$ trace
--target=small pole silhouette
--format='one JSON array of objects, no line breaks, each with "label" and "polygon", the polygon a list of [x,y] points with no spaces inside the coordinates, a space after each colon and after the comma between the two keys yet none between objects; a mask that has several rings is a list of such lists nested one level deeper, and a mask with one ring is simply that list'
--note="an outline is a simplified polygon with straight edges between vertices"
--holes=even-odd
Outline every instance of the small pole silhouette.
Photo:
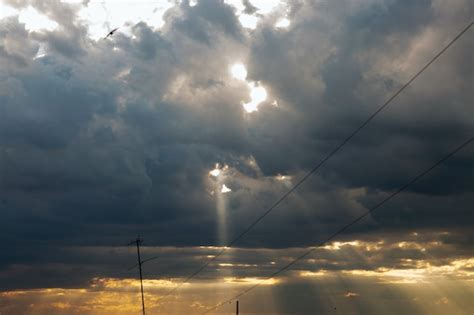
[{"label": "small pole silhouette", "polygon": [[139,271],[140,281],[141,291],[142,307],[142,311],[143,315],[145,315],[145,311],[144,292],[143,286],[142,267],[142,263],[140,255],[140,246],[143,242],[143,240],[138,237],[137,238],[137,239],[131,242],[129,245],[136,244],[137,251],[137,255]]},{"label": "small pole silhouette", "polygon": [[239,302],[237,299],[236,304],[236,315],[239,315]]}]

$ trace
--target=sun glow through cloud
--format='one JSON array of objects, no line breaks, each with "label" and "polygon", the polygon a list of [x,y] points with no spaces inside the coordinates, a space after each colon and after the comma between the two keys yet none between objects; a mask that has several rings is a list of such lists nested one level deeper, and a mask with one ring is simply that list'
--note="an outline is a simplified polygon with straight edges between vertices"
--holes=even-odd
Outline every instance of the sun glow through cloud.
[{"label": "sun glow through cloud", "polygon": [[224,165],[222,168],[221,165],[218,163],[216,163],[214,169],[209,172],[209,176],[210,175],[214,177],[217,177],[222,174],[222,172],[228,169],[229,167],[228,165]]},{"label": "sun glow through cloud", "polygon": [[244,65],[240,63],[237,63],[233,65],[230,70],[232,75],[235,79],[244,81],[246,79],[247,75],[247,71]]},{"label": "sun glow through cloud", "polygon": [[209,174],[215,177],[219,176],[220,172],[221,172],[220,170],[216,168],[216,169],[213,170],[209,172]]},{"label": "sun glow through cloud", "polygon": [[275,25],[276,28],[286,28],[290,26],[291,22],[286,18],[282,18],[284,19],[280,19]]},{"label": "sun glow through cloud", "polygon": [[[243,106],[247,113],[251,113],[258,110],[258,105],[266,100],[268,95],[266,89],[256,82],[251,81],[246,83],[250,90],[250,102],[244,103],[243,102]],[[247,70],[245,66],[241,63],[236,63],[230,67],[230,72],[233,78],[242,81],[246,81],[247,75]]]},{"label": "sun glow through cloud", "polygon": [[[471,47],[472,26],[430,68],[431,75],[421,75],[399,100],[332,162],[326,171],[331,176],[315,176],[305,188],[288,195],[315,158],[334,146],[337,134],[354,125],[382,99],[446,45],[469,20],[469,0],[447,1],[350,1],[329,5],[324,1],[247,0],[0,0],[0,113],[1,164],[8,179],[1,182],[0,211],[7,215],[0,223],[0,235],[16,253],[0,258],[0,314],[49,315],[118,315],[141,314],[141,275],[138,269],[125,270],[136,263],[136,248],[124,245],[140,232],[145,241],[141,248],[146,314],[196,315],[238,294],[244,314],[398,314],[463,315],[474,311],[474,261],[469,210],[474,197],[466,162],[473,150],[456,153],[457,157],[389,202],[386,210],[357,223],[352,232],[338,234],[338,228],[388,196],[400,180],[404,184],[451,148],[439,139],[439,134],[470,135],[474,115],[468,115],[472,74],[465,66]],[[285,195],[279,209],[260,222],[260,212]],[[236,305],[224,303],[215,313],[232,315]],[[365,152],[379,142],[385,144],[369,151],[360,164],[353,153]],[[242,230],[248,232],[238,245],[235,238]],[[332,232],[339,237],[320,245]],[[105,35],[115,28],[119,31],[105,40]],[[433,148],[433,156],[427,156],[425,148]],[[410,128],[414,121],[424,128]]]},{"label": "sun glow through cloud", "polygon": [[261,86],[254,83],[254,84],[250,86],[251,90],[250,97],[251,97],[251,101],[243,104],[244,109],[249,113],[251,113],[258,110],[258,105],[267,99],[267,94],[266,89]]},{"label": "sun glow through cloud", "polygon": [[223,184],[221,189],[221,193],[228,193],[232,191],[230,188],[229,188],[224,184]]},{"label": "sun glow through cloud", "polygon": [[[281,290],[290,290],[292,284],[330,286],[335,282],[339,284],[336,291],[328,291],[336,300],[338,295],[345,299],[358,297],[367,294],[363,287],[347,285],[352,281],[367,284],[383,291],[395,289],[420,298],[417,305],[425,307],[431,300],[434,308],[443,305],[448,308],[435,312],[426,312],[421,314],[463,314],[452,302],[454,298],[445,292],[457,284],[456,279],[464,279],[461,285],[467,285],[474,277],[472,270],[474,259],[470,258],[449,260],[438,266],[428,261],[407,259],[418,267],[392,266],[389,261],[387,265],[367,269],[358,263],[351,265],[340,264],[337,260],[320,259],[329,251],[336,256],[339,251],[346,251],[340,258],[355,252],[360,254],[360,262],[364,261],[370,247],[381,242],[377,241],[362,241],[337,242],[329,243],[327,248],[320,248],[315,258],[302,263],[300,267],[293,272],[294,277],[265,278],[261,276],[261,261],[259,256],[275,255],[279,260],[288,258],[288,249],[271,250],[267,249],[252,249],[233,248],[241,256],[247,259],[236,262],[229,260],[217,264],[221,268],[214,278],[197,280],[185,285],[189,288],[181,292],[182,297],[176,296],[176,300],[160,300],[161,296],[181,283],[181,278],[144,279],[146,305],[150,313],[163,314],[192,314],[199,313],[199,307],[189,301],[194,299],[204,305],[213,305],[226,296],[216,296],[216,287],[225,292],[232,290],[242,290],[258,284],[263,292],[271,293],[271,287]],[[23,290],[0,292],[0,297],[10,305],[33,305],[25,314],[55,314],[62,315],[76,313],[112,315],[122,315],[140,312],[140,300],[139,296],[140,282],[134,278],[93,278],[88,285],[77,289],[63,289],[59,288]],[[211,258],[224,247],[210,246],[201,246],[185,249],[194,255],[189,261],[203,256]],[[332,269],[310,270],[321,261],[332,264]],[[165,248],[168,254],[176,253],[182,258],[182,248]],[[450,245],[435,242],[431,242],[426,245],[435,248],[446,248]],[[399,248],[399,242],[391,242],[381,249]],[[245,303],[249,308],[255,308],[259,301]],[[21,312],[9,312],[0,306],[0,310],[7,314],[16,314]],[[410,248],[410,242],[406,242],[402,248]],[[271,261],[269,265],[281,264],[276,262]],[[425,295],[420,297],[422,291]],[[229,273],[234,269],[234,274]]]}]

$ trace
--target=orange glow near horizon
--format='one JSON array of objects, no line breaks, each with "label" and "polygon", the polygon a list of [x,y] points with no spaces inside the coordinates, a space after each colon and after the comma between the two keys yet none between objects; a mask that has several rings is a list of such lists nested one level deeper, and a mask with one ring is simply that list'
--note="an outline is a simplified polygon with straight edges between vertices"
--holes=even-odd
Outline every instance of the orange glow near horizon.
[{"label": "orange glow near horizon", "polygon": [[[145,299],[148,314],[199,314],[206,309],[251,287],[258,285],[251,293],[242,296],[242,301],[248,311],[262,313],[260,302],[265,298],[265,313],[275,315],[289,312],[278,309],[286,290],[296,290],[291,286],[301,287],[304,283],[305,293],[296,295],[303,299],[313,299],[320,294],[329,295],[328,306],[332,309],[332,302],[340,305],[342,312],[349,313],[356,311],[356,304],[369,295],[395,290],[421,314],[460,314],[474,302],[465,297],[474,290],[474,258],[454,258],[436,262],[428,256],[431,251],[440,250],[444,246],[441,242],[427,241],[418,243],[411,241],[366,241],[359,240],[348,242],[333,242],[321,248],[310,258],[278,277],[269,279],[264,277],[288,262],[291,258],[288,254],[291,249],[250,249],[232,248],[234,258],[246,253],[266,251],[266,255],[274,255],[275,260],[258,262],[233,261],[232,257],[215,265],[221,268],[213,277],[195,279],[164,299],[167,293],[181,283],[182,278],[144,279]],[[86,287],[78,288],[60,288],[34,289],[0,292],[0,313],[5,314],[65,315],[69,314],[110,315],[141,314],[139,280],[130,278],[93,278]],[[383,250],[415,250],[427,256],[423,259],[399,258],[399,265],[389,267],[390,263],[378,265],[369,259]],[[198,255],[208,254],[212,251],[217,251],[223,247],[202,246],[190,248]],[[352,268],[341,266],[348,257],[366,262],[363,264],[354,264]],[[388,301],[371,299],[374,308],[382,308]],[[225,304],[218,314],[225,314],[232,308]],[[317,269],[327,265],[328,259],[335,260],[331,268]]]},{"label": "orange glow near horizon", "polygon": [[[138,280],[128,279],[107,279],[94,279],[90,287],[82,289],[39,289],[4,292],[0,293],[1,304],[0,311],[4,314],[33,314],[37,315],[56,314],[72,314],[111,315],[140,314],[141,310]],[[278,299],[272,292],[276,292],[274,288],[284,286],[286,281],[279,279],[266,279],[247,277],[242,278],[228,277],[219,280],[218,283],[194,283],[183,289],[180,293],[161,300],[167,289],[177,284],[171,281],[153,280],[145,280],[145,297],[146,307],[149,314],[197,314],[221,301],[234,295],[245,287],[249,287],[259,283],[260,287],[255,292],[257,296],[250,295],[242,298],[248,310],[257,306],[259,296],[265,296],[269,301]],[[419,314],[442,314],[440,310],[447,311],[451,314],[460,314],[461,307],[454,303],[455,299],[447,293],[454,282],[447,284],[443,281],[426,283],[422,281],[392,282],[381,283],[371,281],[369,286],[376,286],[395,289],[408,295],[413,295],[412,302],[418,300],[420,295],[432,297],[433,305],[420,305],[428,310]],[[356,279],[369,279],[373,277],[405,277],[410,271],[399,273],[401,271],[381,271],[376,275],[361,271],[344,274],[327,271],[314,272],[306,271],[299,274],[315,286],[321,288],[328,284],[326,277],[339,278],[338,282],[341,289],[334,293],[333,299],[359,299],[364,297],[365,291],[360,285],[345,289],[344,283],[350,283]],[[424,292],[431,287],[431,292]],[[222,313],[231,306],[225,307]],[[272,308],[279,303],[267,307]],[[441,309],[434,313],[433,309]]]}]

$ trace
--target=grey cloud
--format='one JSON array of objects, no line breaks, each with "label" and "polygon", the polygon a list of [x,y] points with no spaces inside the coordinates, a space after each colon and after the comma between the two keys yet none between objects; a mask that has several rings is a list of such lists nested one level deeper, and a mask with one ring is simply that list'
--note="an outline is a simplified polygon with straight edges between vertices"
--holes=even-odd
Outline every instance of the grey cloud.
[{"label": "grey cloud", "polygon": [[73,74],[74,69],[65,65],[57,64],[47,58],[38,60],[34,67],[36,71],[23,75],[19,74],[16,78],[18,86],[18,94],[9,93],[2,105],[2,109],[4,113],[1,136],[2,142],[10,142],[23,141],[41,148],[58,148],[63,147],[75,137],[83,126],[91,120],[94,112],[103,113],[115,111],[113,101],[103,91],[91,89],[85,81],[78,80]]},{"label": "grey cloud", "polygon": [[18,66],[25,66],[29,64],[31,59],[35,56],[39,48],[39,44],[29,41],[29,36],[23,25],[18,22],[18,17],[8,17],[0,21],[0,34],[1,38],[0,45],[0,58],[5,59],[2,63],[6,69],[10,68],[12,63]]},{"label": "grey cloud", "polygon": [[242,4],[246,7],[245,8],[244,12],[247,14],[254,14],[259,10],[254,6],[252,4],[249,0],[242,0]]},{"label": "grey cloud", "polygon": [[[340,8],[322,4],[321,11],[302,10],[304,18],[299,22],[297,18],[287,32],[265,28],[257,35],[252,48],[253,58],[249,74],[253,79],[260,80],[276,94],[289,111],[275,110],[259,115],[255,125],[267,134],[269,138],[283,141],[262,146],[257,137],[254,151],[258,161],[265,173],[275,173],[286,167],[296,167],[292,164],[310,166],[323,157],[359,125],[381,104],[437,51],[442,47],[442,40],[425,51],[426,61],[419,60],[407,69],[403,77],[397,78],[392,71],[389,75],[385,75],[383,65],[373,61],[396,48],[400,63],[418,43],[403,31],[383,19],[376,23],[387,23],[387,27],[376,27],[373,32],[366,32],[370,21],[377,20],[380,12],[408,21],[404,25],[413,23],[412,32],[426,34],[428,26],[426,21],[434,14],[429,3],[423,3],[425,20],[413,19],[402,3],[390,2],[383,11],[376,6],[353,12],[349,10],[349,21],[357,17],[360,21],[367,20],[365,24],[342,24],[337,20],[324,18],[320,15],[342,11]],[[394,183],[387,179],[398,175],[387,173],[391,169],[400,169],[400,161],[407,161],[403,169],[410,170],[409,164],[414,166],[419,164],[397,153],[411,150],[420,162],[423,156],[430,157],[440,152],[440,145],[461,142],[473,133],[470,115],[459,117],[458,112],[470,113],[469,103],[472,98],[468,85],[472,80],[472,72],[464,67],[462,61],[467,59],[469,40],[466,36],[457,45],[395,102],[353,141],[354,145],[348,146],[346,153],[334,158],[329,168],[337,170],[330,176],[342,176],[346,169],[353,174],[346,176],[351,185],[370,186],[370,173],[384,179],[389,188],[395,188],[401,180]],[[458,83],[445,90],[441,81],[427,79],[442,71],[447,76],[446,67],[463,77]],[[373,153],[383,158],[383,164],[393,158],[393,166],[387,166],[387,170],[371,170],[380,160],[374,161]],[[284,118],[286,123],[278,129],[269,127],[272,119],[279,120]],[[276,152],[282,149],[287,152],[296,152],[294,158],[287,158]],[[377,52],[365,60],[367,51],[372,51],[377,46]],[[407,178],[408,172],[396,173]],[[451,36],[460,30],[453,27]],[[288,137],[301,140],[288,142]],[[318,12],[309,19],[309,12]],[[272,111],[280,115],[274,118]],[[421,3],[416,3],[416,11]],[[292,64],[300,65],[300,70]],[[360,177],[354,174],[361,171]],[[444,31],[443,36],[450,37]],[[359,177],[362,181],[354,182]],[[301,121],[305,121],[302,128]]]},{"label": "grey cloud", "polygon": [[[233,191],[224,196],[227,214],[227,240],[238,234],[344,138],[436,51],[458,28],[455,10],[433,2],[369,1],[360,6],[348,1],[341,5],[298,2],[290,9],[290,29],[273,29],[266,20],[252,33],[242,29],[232,8],[219,1],[206,0],[193,7],[182,4],[167,11],[165,27],[158,31],[141,22],[131,28],[135,38],[119,34],[110,40],[94,42],[86,37],[86,27],[74,19],[77,8],[66,5],[34,4],[61,25],[56,31],[29,34],[15,18],[0,21],[1,46],[0,67],[0,133],[1,211],[4,217],[0,223],[2,245],[25,248],[0,260],[3,275],[22,266],[33,275],[41,268],[49,278],[22,279],[22,285],[81,285],[87,277],[102,275],[125,277],[118,269],[93,271],[96,258],[106,266],[113,263],[98,254],[90,255],[86,275],[69,280],[65,279],[85,245],[117,246],[140,232],[153,246],[184,246],[213,245],[224,242],[218,234],[217,191],[224,182]],[[393,104],[248,235],[238,246],[280,248],[312,245],[363,212],[472,134],[472,66],[466,65],[472,41],[467,35],[457,44]],[[454,233],[472,226],[472,150],[468,148],[372,216],[348,235],[382,234],[381,228],[389,228],[402,235],[409,229],[445,229]],[[239,60],[247,64],[250,80],[259,81],[267,90],[270,98],[253,114],[244,113],[240,102],[249,100],[247,85],[231,78],[228,67]],[[230,166],[218,182],[208,175],[215,163]],[[168,274],[181,275],[203,262],[202,257],[185,262],[185,270]],[[64,261],[66,265],[56,281],[50,265]],[[393,252],[380,255],[417,258],[420,252]],[[40,44],[47,46],[47,56],[33,60]],[[76,246],[51,258],[51,251],[72,244]],[[275,178],[279,174],[292,177],[286,182]],[[438,18],[446,25],[454,24],[444,31]],[[280,106],[270,105],[275,98]],[[9,281],[9,289],[16,287]]]},{"label": "grey cloud", "polygon": [[58,53],[64,56],[75,59],[86,54],[86,48],[88,40],[86,37],[87,33],[87,28],[80,24],[77,18],[77,14],[82,5],[78,4],[64,3],[60,1],[42,1],[30,0],[28,1],[6,1],[7,4],[17,8],[22,8],[30,6],[36,9],[50,19],[58,23],[58,28],[52,31],[48,32],[41,31],[32,33],[31,36],[34,41],[28,40],[24,41],[30,44],[40,42],[46,45],[47,49]]},{"label": "grey cloud", "polygon": [[241,32],[241,28],[232,8],[221,1],[209,0],[200,0],[196,6],[191,7],[184,2],[180,7],[175,9],[172,13],[168,13],[168,19],[169,27],[185,35],[194,40],[207,45],[215,45],[216,36],[220,33],[238,40],[243,39]]}]

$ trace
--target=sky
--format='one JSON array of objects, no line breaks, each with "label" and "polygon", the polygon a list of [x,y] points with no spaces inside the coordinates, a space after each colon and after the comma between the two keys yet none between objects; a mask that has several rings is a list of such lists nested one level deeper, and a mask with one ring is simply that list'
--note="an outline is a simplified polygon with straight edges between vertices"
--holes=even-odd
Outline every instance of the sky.
[{"label": "sky", "polygon": [[[312,0],[82,1],[0,0],[0,314],[75,314],[100,315],[142,314],[138,276],[136,248],[127,245],[139,235],[143,240],[141,251],[143,270],[147,314],[198,314],[259,284],[239,298],[241,314],[470,314],[474,312],[474,146],[472,142],[360,221],[273,278],[268,277],[382,201],[474,135],[473,70],[473,26],[468,30],[368,124],[256,225],[251,224],[303,178],[473,20],[473,3],[468,0],[340,0],[336,1]],[[210,314],[235,314],[233,300],[214,310]],[[219,255],[186,284],[185,279],[218,254]],[[227,246],[250,226],[243,237]]]}]

